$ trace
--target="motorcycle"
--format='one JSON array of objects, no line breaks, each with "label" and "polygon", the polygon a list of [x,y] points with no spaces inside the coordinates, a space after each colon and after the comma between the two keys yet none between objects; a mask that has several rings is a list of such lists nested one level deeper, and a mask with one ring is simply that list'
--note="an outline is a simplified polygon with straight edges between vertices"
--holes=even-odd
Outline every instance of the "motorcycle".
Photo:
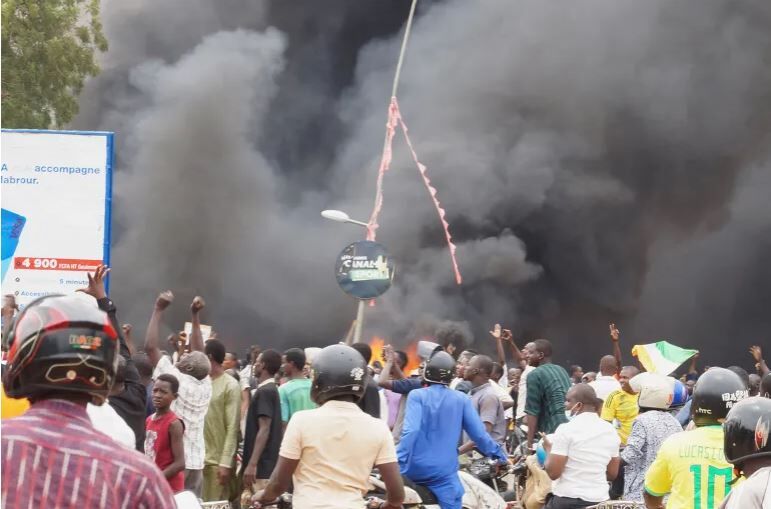
[{"label": "motorcycle", "polygon": [[[457,473],[464,488],[462,503],[463,509],[504,509],[508,507],[507,502],[494,490],[467,472],[461,470]],[[428,488],[414,483],[408,479],[403,478],[405,495],[403,506],[406,509],[440,509],[439,503]],[[378,507],[380,503],[384,501],[386,489],[384,484],[377,473],[373,472],[370,478],[370,484],[373,488],[367,495],[369,507]]]}]

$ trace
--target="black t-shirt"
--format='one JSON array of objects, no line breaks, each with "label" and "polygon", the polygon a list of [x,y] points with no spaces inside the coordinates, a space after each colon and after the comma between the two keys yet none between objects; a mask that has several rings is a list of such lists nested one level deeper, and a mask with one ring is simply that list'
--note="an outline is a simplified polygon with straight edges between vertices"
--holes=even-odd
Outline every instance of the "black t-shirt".
[{"label": "black t-shirt", "polygon": [[119,341],[119,352],[126,362],[124,389],[121,393],[109,397],[108,401],[110,405],[134,432],[136,440],[135,446],[137,451],[144,452],[147,394],[146,388],[141,382],[139,374],[134,364],[117,318],[116,306],[108,297],[97,299],[98,308],[107,313],[113,327],[117,333]]},{"label": "black t-shirt", "polygon": [[358,405],[364,412],[377,419],[380,419],[380,398],[377,384],[373,379],[368,379],[365,385],[365,391],[363,397],[359,400]]},{"label": "black t-shirt", "polygon": [[257,479],[268,479],[276,466],[282,438],[282,423],[279,393],[275,383],[269,383],[257,389],[250,403],[247,415],[245,431],[242,472],[250,460],[259,428],[259,417],[270,417],[270,427],[268,439],[264,450],[257,463]]}]

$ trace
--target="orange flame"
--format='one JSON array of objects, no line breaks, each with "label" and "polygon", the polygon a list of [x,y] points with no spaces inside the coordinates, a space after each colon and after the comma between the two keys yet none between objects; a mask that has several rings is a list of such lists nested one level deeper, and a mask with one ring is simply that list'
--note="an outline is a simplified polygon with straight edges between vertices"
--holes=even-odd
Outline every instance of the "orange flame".
[{"label": "orange flame", "polygon": [[[420,361],[417,355],[417,342],[413,342],[404,350],[408,357],[407,365],[404,372],[407,376],[414,370],[418,368],[420,364]],[[384,346],[388,343],[382,338],[375,336],[370,340],[369,345],[372,351],[372,363],[378,361],[382,364],[384,364],[383,355]]]}]

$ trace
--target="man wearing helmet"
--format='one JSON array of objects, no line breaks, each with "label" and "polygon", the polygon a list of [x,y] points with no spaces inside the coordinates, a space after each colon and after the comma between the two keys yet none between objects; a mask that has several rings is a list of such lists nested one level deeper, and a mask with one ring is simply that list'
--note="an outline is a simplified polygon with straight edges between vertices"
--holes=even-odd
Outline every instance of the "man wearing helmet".
[{"label": "man wearing helmet", "polygon": [[174,507],[173,494],[157,467],[140,453],[117,445],[107,436],[95,430],[86,413],[87,403],[104,404],[114,380],[118,356],[118,333],[107,315],[91,302],[75,296],[50,295],[30,303],[16,318],[9,334],[9,365],[3,384],[7,394],[15,398],[29,398],[33,405],[23,416],[3,421],[2,500],[4,507],[76,507],[80,508],[157,507]]},{"label": "man wearing helmet", "polygon": [[720,509],[768,509],[771,505],[771,398],[751,397],[737,403],[729,412],[723,425],[725,435],[724,444],[724,453],[728,462],[734,465],[735,475],[744,475],[746,480],[733,489],[720,507]]},{"label": "man wearing helmet", "polygon": [[696,429],[674,434],[665,440],[645,477],[645,505],[650,509],[663,507],[663,497],[669,493],[668,508],[716,509],[731,489],[732,470],[723,453],[723,430],[721,426],[731,408],[739,401],[747,397],[748,391],[746,385],[736,373],[724,368],[711,368],[700,377],[693,390],[692,413]]},{"label": "man wearing helmet", "polygon": [[284,492],[292,481],[294,487],[293,506],[304,509],[361,509],[364,504],[363,496],[368,491],[368,480],[373,466],[378,468],[387,490],[387,500],[382,507],[393,509],[401,507],[404,496],[403,484],[400,476],[392,437],[386,423],[363,412],[356,404],[364,392],[367,379],[367,367],[361,355],[351,347],[344,345],[331,345],[320,351],[314,359],[312,367],[311,397],[319,408],[297,411],[289,422],[280,448],[278,462],[265,489],[255,495],[253,500],[259,503],[272,502]]},{"label": "man wearing helmet", "polygon": [[410,392],[407,400],[402,437],[396,450],[402,475],[416,483],[427,487],[434,495],[443,509],[459,509],[464,491],[458,476],[458,457],[457,444],[461,431],[465,431],[483,454],[496,458],[502,462],[507,462],[507,456],[502,446],[493,441],[468,397],[459,391],[450,390],[448,386],[453,379],[455,360],[445,351],[435,351],[427,361],[423,371],[423,381],[429,384],[427,388]]},{"label": "man wearing helmet", "polygon": [[655,459],[658,451],[665,439],[676,433],[682,432],[682,428],[674,416],[667,412],[672,400],[676,381],[670,377],[649,373],[643,373],[632,378],[629,382],[630,387],[638,393],[637,403],[639,407],[639,413],[632,424],[626,446],[620,453],[621,460],[624,465],[623,499],[627,501],[643,502],[644,480],[645,474]]}]

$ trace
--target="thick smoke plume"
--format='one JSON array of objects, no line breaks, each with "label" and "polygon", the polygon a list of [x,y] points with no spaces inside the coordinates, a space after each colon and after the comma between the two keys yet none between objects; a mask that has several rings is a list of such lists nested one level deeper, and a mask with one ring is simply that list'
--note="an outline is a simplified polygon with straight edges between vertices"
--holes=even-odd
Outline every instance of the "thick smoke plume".
[{"label": "thick smoke plume", "polygon": [[[367,314],[366,335],[383,334],[397,341],[437,331],[442,320],[465,322],[479,349],[491,349],[486,330],[498,320],[513,329],[517,338],[550,337],[560,360],[592,364],[609,349],[607,321],[619,323],[626,344],[664,339],[702,349],[706,363],[749,362],[746,347],[763,341],[770,329],[771,181],[771,6],[768,2],[595,0],[574,4],[525,0],[477,3],[453,0],[421,4],[400,85],[400,105],[417,150],[438,189],[456,239],[464,285],[455,287],[440,225],[401,138],[397,136],[394,162],[387,178],[379,238],[398,260],[396,285]],[[392,76],[408,2],[217,2],[168,0],[105,4],[104,23],[111,46],[102,75],[85,90],[77,128],[116,130],[118,138],[113,294],[126,320],[145,322],[156,291],[170,286],[180,297],[171,326],[181,326],[186,302],[199,292],[210,301],[209,321],[240,349],[251,343],[280,346],[330,343],[347,334],[355,305],[335,287],[332,266],[343,245],[364,235],[351,226],[325,223],[318,214],[323,208],[340,208],[363,220],[370,212]]]}]

